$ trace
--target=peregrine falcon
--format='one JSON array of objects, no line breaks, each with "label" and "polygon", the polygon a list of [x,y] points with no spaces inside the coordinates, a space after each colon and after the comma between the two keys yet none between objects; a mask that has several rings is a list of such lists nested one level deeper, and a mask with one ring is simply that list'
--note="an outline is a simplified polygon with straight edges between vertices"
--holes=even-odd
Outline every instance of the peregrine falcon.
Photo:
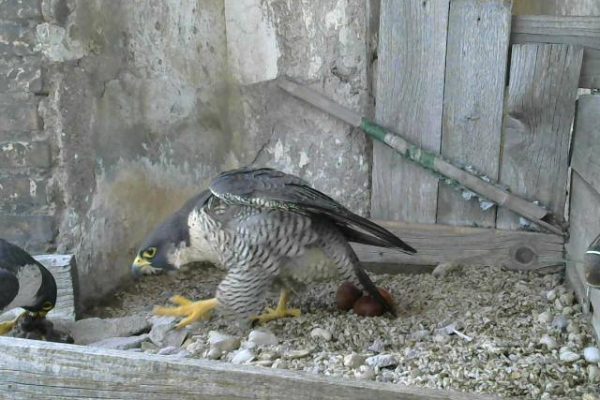
[{"label": "peregrine falcon", "polygon": [[[25,250],[0,238],[0,311],[5,311],[19,307],[23,308],[29,312],[35,317],[43,317],[55,306],[57,294],[57,287],[53,276],[44,266],[33,258]],[[5,334],[11,330],[21,316],[15,319],[16,320],[0,323],[0,334]]]},{"label": "peregrine falcon", "polygon": [[[185,326],[202,318],[217,306],[242,318],[266,322],[274,319],[300,315],[300,310],[287,308],[289,293],[313,282],[337,279],[357,282],[389,312],[394,315],[394,308],[381,295],[362,267],[349,242],[392,248],[411,254],[417,252],[392,233],[369,220],[353,213],[331,198],[314,188],[298,177],[269,168],[255,169],[245,168],[222,173],[214,179],[207,190],[193,198],[152,232],[141,247],[132,265],[133,275],[151,274],[177,269],[186,263],[204,261],[212,262],[226,271],[224,279],[219,284],[214,298],[194,302],[177,295],[169,300],[179,307],[157,307],[155,314],[185,317],[178,326]],[[267,294],[272,287],[281,288],[278,306],[259,316]]]}]

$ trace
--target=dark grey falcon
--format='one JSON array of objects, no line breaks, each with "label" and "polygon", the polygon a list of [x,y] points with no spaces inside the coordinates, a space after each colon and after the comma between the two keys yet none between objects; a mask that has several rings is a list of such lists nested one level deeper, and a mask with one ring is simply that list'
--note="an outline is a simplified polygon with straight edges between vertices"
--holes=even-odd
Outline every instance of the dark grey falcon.
[{"label": "dark grey falcon", "polygon": [[[314,188],[298,177],[269,168],[253,169],[246,168],[225,172],[214,179],[207,190],[194,197],[152,232],[141,247],[132,266],[133,275],[150,274],[177,269],[187,263],[205,261],[211,262],[225,270],[227,274],[218,286],[214,298],[194,302],[177,295],[170,299],[178,307],[157,307],[155,314],[185,317],[178,326],[185,326],[204,317],[216,307],[220,307],[242,318],[251,318],[264,322],[283,317],[298,316],[300,311],[286,307],[290,294],[313,282],[331,280],[358,282],[372,296],[383,305],[385,310],[394,314],[394,307],[383,298],[361,265],[349,242],[392,248],[411,254],[417,252],[388,230],[350,211],[331,198]],[[259,316],[268,293],[273,286],[282,289],[277,307]]]},{"label": "dark grey falcon", "polygon": [[[53,276],[46,268],[23,249],[5,240],[0,238],[0,311],[6,311],[19,307],[23,308],[34,317],[43,317],[55,306],[57,294],[57,287]],[[14,320],[0,323],[0,334],[4,334],[10,331],[17,323],[20,316]]]}]

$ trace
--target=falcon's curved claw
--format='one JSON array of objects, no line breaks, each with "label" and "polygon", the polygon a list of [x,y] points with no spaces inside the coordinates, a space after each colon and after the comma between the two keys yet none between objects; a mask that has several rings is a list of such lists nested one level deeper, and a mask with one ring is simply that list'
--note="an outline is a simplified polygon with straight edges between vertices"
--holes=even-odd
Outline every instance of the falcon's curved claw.
[{"label": "falcon's curved claw", "polygon": [[153,310],[154,314],[164,316],[170,316],[185,317],[175,326],[179,329],[184,327],[204,318],[208,318],[212,310],[217,307],[218,303],[216,298],[207,299],[194,302],[181,296],[173,296],[170,300],[171,302],[180,305],[176,307],[157,307]]}]

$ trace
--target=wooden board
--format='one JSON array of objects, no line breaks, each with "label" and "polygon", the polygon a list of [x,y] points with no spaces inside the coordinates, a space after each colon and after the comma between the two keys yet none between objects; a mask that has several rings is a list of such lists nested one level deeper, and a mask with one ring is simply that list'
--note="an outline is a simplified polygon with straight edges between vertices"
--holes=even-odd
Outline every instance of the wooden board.
[{"label": "wooden board", "polygon": [[[449,0],[409,0],[403,1],[383,0],[381,4],[379,37],[376,112],[376,122],[397,132],[412,142],[439,154],[441,138],[441,125],[446,45],[446,30],[448,18]],[[376,218],[428,223],[435,223],[437,203],[438,180],[420,167],[412,164],[381,143],[373,143],[373,162],[371,215]]]},{"label": "wooden board", "polygon": [[448,262],[463,262],[469,265],[488,265],[503,266],[517,270],[537,270],[563,264],[564,254],[564,238],[558,235],[529,232],[507,231],[485,228],[458,227],[454,226],[413,224],[387,221],[375,221],[399,236],[418,251],[416,255],[408,255],[393,249],[385,249],[353,244],[361,262],[370,263],[425,265],[435,265]]},{"label": "wooden board", "polygon": [[596,0],[513,0],[513,9],[515,14],[522,15],[528,14],[535,15],[570,15],[575,16],[600,15],[600,3]]},{"label": "wooden board", "polygon": [[600,96],[596,95],[584,95],[579,98],[577,102],[577,111],[575,127],[573,138],[573,149],[571,159],[571,167],[578,172],[583,179],[590,183],[593,188],[600,190]]},{"label": "wooden board", "polygon": [[[498,176],[502,119],[511,17],[511,2],[504,0],[492,0],[477,2],[469,0],[457,0],[451,2],[449,17],[445,81],[442,142],[442,154],[449,160],[473,166],[478,171],[496,180]],[[444,224],[495,227],[496,207],[492,207],[484,211],[477,200],[466,201],[460,193],[445,185],[440,185],[438,199],[437,222]]]},{"label": "wooden board", "polygon": [[53,255],[38,255],[33,257],[51,272],[55,279],[57,286],[57,301],[54,309],[48,315],[49,318],[58,318],[72,320],[74,321],[77,317],[77,285],[78,280],[77,275],[77,267],[74,255],[51,254]]},{"label": "wooden board", "polygon": [[582,262],[584,253],[592,241],[600,232],[600,193],[585,181],[577,172],[573,172],[570,196],[570,237],[566,246],[569,259],[571,259],[567,267],[568,277],[573,287],[577,289],[577,293],[581,304],[585,307],[591,303],[595,317],[595,323],[594,327],[599,340],[600,340],[600,289],[590,289],[590,297],[586,299],[586,292],[581,290],[584,286],[585,281]]},{"label": "wooden board", "polygon": [[600,16],[591,17],[587,16],[560,16],[533,15],[529,16],[513,16],[511,35],[511,43],[515,44],[532,43],[547,43],[570,44],[584,47],[582,67],[579,82],[579,87],[586,88],[600,88]]},{"label": "wooden board", "polygon": [[[550,209],[558,219],[562,218],[566,196],[568,157],[571,127],[574,114],[578,79],[581,66],[582,48],[569,45],[545,44],[539,45],[525,44],[513,46],[509,86],[505,109],[500,182],[508,186],[515,193],[531,200],[537,200]],[[497,227],[503,229],[516,229],[520,228],[519,217],[510,211],[502,208],[498,210]]]},{"label": "wooden board", "polygon": [[182,400],[189,399],[311,399],[351,400],[355,399],[444,400],[492,399],[497,397],[448,391],[425,389],[392,384],[345,380],[275,369],[233,365],[228,363],[204,360],[175,360],[162,356],[10,338],[0,337],[0,393],[10,393],[10,400],[79,399],[99,398],[106,399]]}]

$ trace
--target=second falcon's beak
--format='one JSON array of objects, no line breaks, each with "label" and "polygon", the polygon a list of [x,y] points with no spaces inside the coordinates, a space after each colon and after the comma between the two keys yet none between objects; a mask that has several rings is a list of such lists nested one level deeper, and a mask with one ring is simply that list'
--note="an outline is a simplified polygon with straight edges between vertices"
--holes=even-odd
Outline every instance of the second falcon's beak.
[{"label": "second falcon's beak", "polygon": [[133,278],[137,279],[144,275],[156,274],[160,269],[153,267],[149,261],[144,259],[139,256],[137,256],[134,261],[131,267]]}]

